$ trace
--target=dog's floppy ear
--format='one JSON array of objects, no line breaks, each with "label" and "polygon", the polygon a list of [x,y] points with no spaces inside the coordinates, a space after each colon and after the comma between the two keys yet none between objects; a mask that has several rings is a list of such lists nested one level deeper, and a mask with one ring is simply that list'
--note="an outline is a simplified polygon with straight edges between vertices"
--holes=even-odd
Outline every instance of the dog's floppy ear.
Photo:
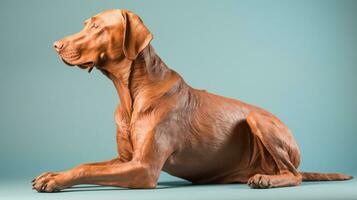
[{"label": "dog's floppy ear", "polygon": [[137,56],[150,42],[153,38],[152,34],[150,32],[143,23],[141,19],[135,14],[127,10],[121,10],[121,11],[124,21],[123,20],[124,26],[123,47],[123,51],[126,57],[131,60],[134,60]]}]

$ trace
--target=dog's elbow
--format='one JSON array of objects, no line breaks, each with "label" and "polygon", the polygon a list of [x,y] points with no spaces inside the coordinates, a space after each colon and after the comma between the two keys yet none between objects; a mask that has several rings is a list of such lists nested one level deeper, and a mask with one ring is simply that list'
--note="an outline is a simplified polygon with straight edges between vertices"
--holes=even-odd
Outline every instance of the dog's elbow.
[{"label": "dog's elbow", "polygon": [[136,168],[136,173],[132,180],[131,185],[130,183],[129,188],[144,189],[152,189],[156,188],[158,179],[159,177],[160,171],[154,169],[147,164],[137,163]]}]

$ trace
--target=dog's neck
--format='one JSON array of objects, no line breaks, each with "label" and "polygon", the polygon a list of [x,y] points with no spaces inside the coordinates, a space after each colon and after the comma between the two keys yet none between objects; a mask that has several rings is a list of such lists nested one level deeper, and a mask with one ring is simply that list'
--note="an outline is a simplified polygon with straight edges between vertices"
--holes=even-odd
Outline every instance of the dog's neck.
[{"label": "dog's neck", "polygon": [[185,84],[182,78],[174,71],[168,68],[166,65],[155,52],[152,46],[148,45],[138,56],[135,60],[130,60],[126,58],[122,58],[119,62],[106,66],[104,72],[113,82],[118,94],[120,100],[122,113],[123,114],[130,119],[134,110],[139,112],[149,108],[151,105],[147,104],[153,102],[163,96],[173,92],[172,88],[176,89],[180,88],[175,86]]}]

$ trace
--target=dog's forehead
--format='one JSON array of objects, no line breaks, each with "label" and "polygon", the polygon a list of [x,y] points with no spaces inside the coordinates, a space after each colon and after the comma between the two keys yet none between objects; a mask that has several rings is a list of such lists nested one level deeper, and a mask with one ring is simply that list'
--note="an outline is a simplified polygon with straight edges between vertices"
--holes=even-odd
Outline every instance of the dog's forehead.
[{"label": "dog's forehead", "polygon": [[117,9],[115,10],[110,10],[104,11],[92,17],[92,19],[96,19],[100,21],[106,25],[110,26],[111,25],[115,25],[120,24],[121,20],[122,22],[122,17],[121,10]]}]

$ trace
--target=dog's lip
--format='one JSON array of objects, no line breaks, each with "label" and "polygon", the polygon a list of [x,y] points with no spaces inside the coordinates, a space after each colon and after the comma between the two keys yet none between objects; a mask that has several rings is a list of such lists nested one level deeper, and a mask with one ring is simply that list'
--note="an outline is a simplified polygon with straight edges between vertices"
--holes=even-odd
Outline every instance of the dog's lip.
[{"label": "dog's lip", "polygon": [[92,61],[88,61],[90,62],[86,62],[81,64],[78,64],[76,65],[83,69],[88,69],[86,68],[94,67],[94,62]]},{"label": "dog's lip", "polygon": [[76,65],[81,68],[84,69],[91,68],[89,67],[94,67],[94,62],[92,61],[80,63],[78,64],[72,63],[63,58],[62,57],[62,61],[66,64],[70,66],[74,66]]},{"label": "dog's lip", "polygon": [[77,53],[73,53],[73,51],[67,51],[65,52],[60,52],[59,55],[63,60],[73,61],[78,60],[81,56],[81,55]]}]

